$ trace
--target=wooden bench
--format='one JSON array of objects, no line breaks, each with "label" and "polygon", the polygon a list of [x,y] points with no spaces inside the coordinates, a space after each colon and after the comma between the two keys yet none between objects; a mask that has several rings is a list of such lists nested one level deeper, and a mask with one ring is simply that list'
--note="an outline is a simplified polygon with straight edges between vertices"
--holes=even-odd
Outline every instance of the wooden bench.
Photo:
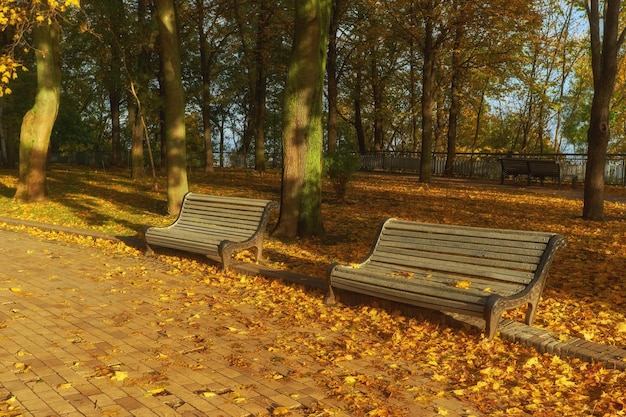
[{"label": "wooden bench", "polygon": [[562,187],[561,186],[561,178],[562,180],[560,165],[558,162],[551,160],[529,159],[528,161],[529,179],[533,177],[541,179],[540,180],[542,186],[545,178],[553,178],[558,184],[558,188]]},{"label": "wooden bench", "polygon": [[504,181],[507,176],[512,176],[516,177],[521,175],[526,176],[529,184],[530,184],[529,167],[526,159],[518,158],[504,158],[500,160],[502,169],[501,172],[501,184],[504,184]]},{"label": "wooden bench", "polygon": [[[557,182],[559,190],[560,189],[563,176],[559,162],[553,160],[543,159],[509,158],[500,159],[502,167],[501,178],[501,184],[504,184],[505,177],[511,175],[516,176],[523,175],[527,177],[527,184],[530,185],[532,178],[538,178],[543,186],[545,178],[552,178]],[[577,175],[572,176],[572,186],[576,189]]]},{"label": "wooden bench", "polygon": [[565,238],[557,234],[549,233],[492,229],[411,222],[389,218],[382,225],[369,254],[361,263],[353,265],[332,264],[328,270],[328,293],[326,301],[329,305],[335,303],[335,289],[345,290],[393,301],[434,310],[452,312],[485,318],[488,339],[494,338],[497,326],[504,311],[526,306],[526,324],[532,324],[545,283],[548,271],[557,250],[566,244]]},{"label": "wooden bench", "polygon": [[279,206],[273,201],[244,198],[208,195],[189,192],[184,197],[181,210],[175,222],[166,227],[149,227],[145,229],[146,254],[153,254],[152,246],[164,247],[211,256],[218,255],[225,271],[228,267],[234,252],[256,247],[256,260],[260,260],[262,256],[262,246],[265,232],[271,211]]}]

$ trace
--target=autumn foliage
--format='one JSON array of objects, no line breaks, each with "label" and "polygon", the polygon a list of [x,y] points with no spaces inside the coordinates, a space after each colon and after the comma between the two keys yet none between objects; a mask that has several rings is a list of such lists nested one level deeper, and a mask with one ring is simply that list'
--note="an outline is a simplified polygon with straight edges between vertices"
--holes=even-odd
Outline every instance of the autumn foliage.
[{"label": "autumn foliage", "polygon": [[[249,333],[253,336],[274,326],[283,329],[266,347],[280,356],[305,355],[319,365],[316,382],[344,404],[350,415],[391,416],[407,415],[401,404],[414,402],[438,404],[436,400],[453,396],[486,415],[581,416],[613,416],[626,414],[626,373],[599,364],[561,358],[497,338],[488,342],[478,329],[456,329],[430,320],[409,318],[370,306],[324,306],[322,293],[264,278],[245,277],[232,272],[221,274],[215,266],[191,256],[159,255],[170,266],[173,274],[185,273],[226,295],[213,307],[238,316],[245,308]],[[558,189],[551,183],[546,186],[441,180],[422,185],[414,177],[358,173],[344,201],[336,198],[331,184],[325,184],[323,208],[325,235],[311,240],[279,241],[270,235],[265,246],[265,264],[324,279],[326,267],[334,261],[354,263],[367,254],[381,220],[388,216],[418,221],[501,228],[548,231],[562,234],[569,240],[551,268],[535,325],[551,330],[562,341],[573,336],[611,346],[624,347],[626,338],[626,311],[624,307],[624,271],[626,267],[626,193],[622,187],[607,189],[606,222],[590,222],[581,220],[582,190]],[[50,201],[28,205],[18,205],[11,200],[17,180],[14,172],[0,171],[0,212],[4,216],[96,230],[120,236],[139,236],[144,225],[166,225],[173,220],[165,215],[165,194],[152,191],[151,184],[135,184],[123,173],[100,173],[55,167],[50,174]],[[280,173],[268,172],[260,176],[245,171],[219,170],[210,176],[190,173],[191,191],[279,200]],[[50,232],[42,237],[67,240],[75,244],[94,245],[124,256],[143,256],[138,247]],[[248,367],[244,356],[231,358],[231,366]],[[337,410],[316,410],[317,415],[333,415]],[[441,416],[449,413],[443,406],[433,406]],[[508,313],[521,322],[524,311]],[[243,262],[253,262],[253,257],[245,254],[240,257]]]}]

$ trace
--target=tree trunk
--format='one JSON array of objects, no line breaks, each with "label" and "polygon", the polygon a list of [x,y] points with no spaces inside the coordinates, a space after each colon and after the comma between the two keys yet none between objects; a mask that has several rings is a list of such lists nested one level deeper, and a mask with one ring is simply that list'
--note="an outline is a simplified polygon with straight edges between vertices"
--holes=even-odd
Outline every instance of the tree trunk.
[{"label": "tree trunk", "polygon": [[256,72],[254,94],[254,107],[253,126],[255,141],[255,171],[262,172],[266,170],[265,158],[265,128],[266,106],[267,88],[266,63],[267,45],[269,41],[267,30],[267,25],[270,18],[271,9],[263,4],[259,13],[257,24],[255,52],[254,51]]},{"label": "tree trunk", "polygon": [[461,56],[460,47],[464,32],[462,27],[456,27],[451,61],[452,73],[450,88],[450,105],[448,122],[447,143],[447,152],[445,170],[445,177],[452,177],[454,174],[454,164],[456,156],[456,148],[458,120],[460,114],[461,106],[459,86],[461,77]]},{"label": "tree trunk", "polygon": [[135,102],[135,98],[129,99],[128,106],[129,115],[128,118],[131,131],[131,178],[136,179],[140,179],[145,177],[143,143],[144,132],[142,127],[141,120],[142,115],[141,114],[139,105]]},{"label": "tree trunk", "polygon": [[423,57],[422,110],[422,143],[420,163],[420,182],[430,182],[432,175],[433,126],[434,84],[434,70],[435,54],[433,42],[433,23],[427,18],[424,44]]},{"label": "tree trunk", "polygon": [[196,4],[198,19],[199,46],[200,54],[200,61],[202,80],[202,100],[201,104],[204,145],[205,151],[205,173],[210,173],[214,172],[214,163],[212,137],[212,126],[210,117],[211,113],[210,107],[211,101],[211,77],[211,65],[206,36],[204,28],[204,23],[203,0],[196,0]]},{"label": "tree trunk", "polygon": [[332,0],[332,9],[329,33],[328,57],[326,69],[328,82],[327,91],[328,89],[328,112],[327,131],[328,153],[332,154],[336,151],[337,143],[338,100],[338,85],[337,62],[337,34],[341,18],[344,0]]},{"label": "tree trunk", "polygon": [[8,166],[8,158],[6,140],[4,129],[3,116],[3,107],[0,103],[0,166]]},{"label": "tree trunk", "polygon": [[20,137],[20,146],[19,181],[15,196],[15,200],[27,202],[38,201],[45,199],[47,195],[46,172],[46,163],[50,137],[57,116],[60,101],[61,71],[59,52],[59,38],[58,27],[54,24],[48,25],[38,25],[33,28],[33,42],[36,58],[37,84],[37,91],[34,105],[23,118]]},{"label": "tree trunk", "polygon": [[111,116],[111,137],[112,159],[112,165],[118,167],[122,166],[121,137],[120,112],[121,92],[118,86],[114,85],[110,87],[109,96],[109,100]]},{"label": "tree trunk", "polygon": [[378,152],[384,150],[383,112],[383,103],[384,87],[380,77],[379,77],[375,54],[372,54],[370,58],[370,63],[372,82],[372,91],[374,110],[373,120],[374,134],[374,150]]},{"label": "tree trunk", "polygon": [[174,0],[156,0],[155,4],[158,16],[160,47],[160,57],[163,73],[165,102],[164,107],[164,126],[167,151],[167,198],[168,212],[172,215],[178,215],[181,209],[183,197],[188,191],[186,151],[185,108],[184,92],[182,83],[180,53],[175,14]]},{"label": "tree trunk", "polygon": [[322,157],[323,134],[322,129],[322,105],[324,74],[331,0],[295,0],[295,26],[292,55],[289,63],[284,102],[283,137],[283,171],[280,214],[275,233],[279,236],[289,238],[306,237],[323,233],[321,209]]},{"label": "tree trunk", "polygon": [[604,5],[604,16],[600,16],[600,0],[591,0],[587,5],[587,14],[590,26],[592,68],[594,84],[594,94],[591,109],[590,125],[588,131],[588,154],[585,177],[583,219],[599,221],[604,219],[604,196],[606,153],[610,137],[609,122],[609,110],[614,88],[617,71],[618,53],[624,38],[624,33],[619,31],[620,0],[605,0]]},{"label": "tree trunk", "polygon": [[[121,66],[122,56],[120,48],[122,47],[119,43],[122,36],[118,27],[112,26],[108,47],[110,50],[110,62],[108,62],[108,70],[106,76],[106,83],[109,95],[109,103],[111,115],[111,147],[112,157],[111,164],[116,167],[123,166],[122,155],[121,130],[120,117],[121,113],[120,109],[123,91],[121,77]],[[110,20],[120,23],[124,20],[124,4],[122,0],[117,0],[110,10]]]},{"label": "tree trunk", "polygon": [[362,77],[360,71],[356,76],[356,87],[354,90],[354,100],[355,128],[356,132],[359,151],[360,155],[365,155],[367,151],[365,136],[365,130],[363,124],[361,102],[361,83]]},{"label": "tree trunk", "polygon": [[[129,124],[131,132],[131,177],[135,179],[143,178],[146,174],[144,166],[144,147],[143,142],[144,136],[143,121],[144,113],[141,99],[145,96],[148,89],[147,81],[148,77],[146,75],[151,71],[149,67],[151,61],[152,45],[147,43],[140,43],[139,54],[133,58],[134,75],[135,81],[131,80],[131,89],[132,97],[128,99],[129,119]],[[137,3],[137,24],[141,26],[148,25],[150,0],[139,0]],[[146,141],[150,139],[146,136]]]}]

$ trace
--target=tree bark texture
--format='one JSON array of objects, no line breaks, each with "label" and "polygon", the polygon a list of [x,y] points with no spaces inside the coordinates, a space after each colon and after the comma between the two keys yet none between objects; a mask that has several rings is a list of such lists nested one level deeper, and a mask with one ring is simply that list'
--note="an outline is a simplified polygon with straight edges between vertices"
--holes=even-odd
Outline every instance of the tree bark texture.
[{"label": "tree bark texture", "polygon": [[322,100],[330,8],[330,0],[296,0],[295,4],[296,16],[292,55],[289,63],[285,94],[283,128],[283,152],[284,156],[280,214],[275,232],[278,236],[290,238],[297,237],[307,237],[323,233],[323,227],[321,211],[322,157],[323,134],[322,129]]},{"label": "tree bark texture", "polygon": [[33,44],[36,56],[37,90],[34,106],[27,112],[22,121],[19,152],[19,180],[15,196],[18,201],[30,202],[43,200],[47,197],[46,164],[50,137],[58,112],[60,100],[61,74],[61,69],[59,53],[59,35],[57,25],[53,23],[48,25],[44,24],[38,25],[33,28]]},{"label": "tree bark texture", "polygon": [[620,0],[605,0],[603,7],[605,16],[600,16],[601,0],[591,0],[587,5],[587,14],[590,26],[590,32],[594,94],[591,108],[590,125],[587,133],[588,145],[588,154],[585,177],[583,219],[599,221],[604,219],[604,195],[606,154],[610,137],[609,122],[609,111],[617,73],[618,53],[624,38],[624,33],[619,31]]},{"label": "tree bark texture", "polygon": [[175,14],[174,0],[156,0],[155,4],[158,16],[161,53],[160,57],[163,71],[163,82],[165,99],[164,104],[164,130],[166,143],[167,161],[167,200],[168,212],[172,215],[178,215],[181,209],[183,197],[188,191],[186,149],[185,104],[181,73],[180,51]]}]

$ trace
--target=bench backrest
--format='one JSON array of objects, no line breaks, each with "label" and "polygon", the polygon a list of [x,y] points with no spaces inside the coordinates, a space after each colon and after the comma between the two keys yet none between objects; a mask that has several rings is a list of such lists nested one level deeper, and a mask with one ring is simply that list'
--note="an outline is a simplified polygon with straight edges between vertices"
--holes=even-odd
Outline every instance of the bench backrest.
[{"label": "bench backrest", "polygon": [[513,175],[519,175],[528,174],[528,165],[526,159],[514,158],[504,158],[500,160],[501,162],[503,172]]},{"label": "bench backrest", "polygon": [[478,293],[490,292],[506,296],[520,291],[533,281],[544,280],[557,249],[565,244],[565,239],[560,235],[549,233],[492,229],[410,222],[390,218],[383,223],[378,237],[366,262],[369,268],[395,269],[409,275],[405,279],[427,279],[441,283],[442,288],[455,289],[450,286],[461,285],[468,285]]},{"label": "bench backrest", "polygon": [[174,224],[178,227],[185,227],[191,229],[210,227],[219,228],[225,230],[232,230],[243,235],[251,235],[260,230],[264,230],[268,220],[270,210],[277,206],[274,201],[254,199],[209,195],[189,192],[185,195],[180,214]]},{"label": "bench backrest", "polygon": [[560,166],[558,162],[551,160],[529,160],[529,170],[532,175],[541,176],[549,176],[556,177],[560,176]]}]

